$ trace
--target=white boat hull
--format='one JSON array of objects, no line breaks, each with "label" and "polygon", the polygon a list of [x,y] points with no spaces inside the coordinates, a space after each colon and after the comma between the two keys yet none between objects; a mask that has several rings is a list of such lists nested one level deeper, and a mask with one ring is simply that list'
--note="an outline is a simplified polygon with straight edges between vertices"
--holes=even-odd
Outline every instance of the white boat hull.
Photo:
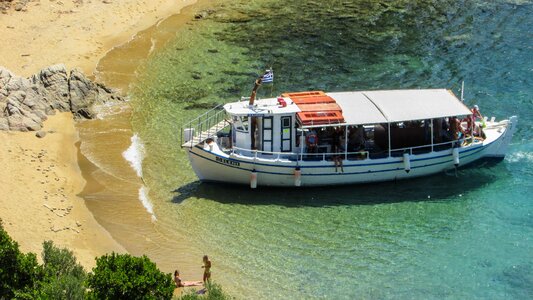
[{"label": "white boat hull", "polygon": [[[409,155],[409,172],[405,171],[407,167],[403,156],[376,159],[348,160],[343,160],[343,172],[339,167],[336,172],[334,162],[330,160],[310,161],[300,161],[284,159],[268,159],[224,153],[215,146],[212,150],[196,146],[191,148],[187,148],[192,167],[200,180],[250,185],[253,171],[257,174],[257,186],[278,186],[283,187],[296,186],[298,182],[302,186],[318,186],[350,184],[387,181],[425,176],[438,173],[455,168],[453,149],[449,149],[421,154]],[[484,158],[503,158],[509,143],[516,128],[516,117],[510,120],[490,125],[486,131],[487,136],[485,140],[459,148],[458,155],[460,167]],[[298,166],[301,171],[301,176],[298,181],[294,174]]]}]

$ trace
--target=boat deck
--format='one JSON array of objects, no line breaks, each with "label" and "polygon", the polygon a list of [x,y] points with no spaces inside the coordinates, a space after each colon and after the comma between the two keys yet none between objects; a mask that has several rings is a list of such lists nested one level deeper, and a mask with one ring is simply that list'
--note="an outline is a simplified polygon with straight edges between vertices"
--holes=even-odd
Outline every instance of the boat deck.
[{"label": "boat deck", "polygon": [[195,134],[192,139],[182,144],[182,147],[193,147],[199,144],[207,139],[212,137],[216,135],[218,131],[222,130],[226,125],[228,121],[226,120],[222,120],[207,130],[203,131],[198,134]]}]

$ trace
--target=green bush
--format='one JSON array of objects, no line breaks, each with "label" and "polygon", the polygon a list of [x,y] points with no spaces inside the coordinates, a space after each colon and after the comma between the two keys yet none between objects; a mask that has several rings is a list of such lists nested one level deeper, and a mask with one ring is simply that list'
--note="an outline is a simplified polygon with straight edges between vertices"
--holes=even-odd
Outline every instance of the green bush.
[{"label": "green bush", "polygon": [[205,291],[206,290],[205,294],[197,294],[197,290],[191,290],[176,299],[181,300],[229,300],[233,298],[224,292],[219,284],[209,281],[206,285]]},{"label": "green bush", "polygon": [[44,277],[39,286],[39,298],[52,299],[71,299],[76,300],[85,298],[85,291],[86,289],[85,282],[87,274],[81,265],[77,262],[73,252],[65,248],[62,249],[55,247],[52,241],[45,241],[43,244],[43,253],[42,251]]},{"label": "green bush", "polygon": [[88,284],[91,289],[89,295],[91,298],[104,299],[171,299],[175,286],[170,274],[165,274],[158,269],[156,265],[145,256],[139,257],[135,257],[128,254],[119,254],[113,253],[110,255],[105,255],[97,259],[95,268],[93,268],[93,274],[89,274],[88,279]]},{"label": "green bush", "polygon": [[20,252],[19,247],[17,242],[13,241],[4,229],[0,219],[0,299],[10,299],[15,297],[16,295],[28,293],[33,290],[34,290],[36,282],[42,278],[42,269],[37,262],[36,255],[32,253],[25,254]]}]

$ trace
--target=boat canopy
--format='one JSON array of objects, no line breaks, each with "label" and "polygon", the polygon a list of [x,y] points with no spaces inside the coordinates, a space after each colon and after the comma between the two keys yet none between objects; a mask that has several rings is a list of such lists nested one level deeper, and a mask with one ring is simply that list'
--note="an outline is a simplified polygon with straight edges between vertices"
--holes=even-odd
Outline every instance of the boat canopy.
[{"label": "boat canopy", "polygon": [[[391,123],[414,120],[419,120],[468,115],[472,113],[452,92],[445,89],[413,89],[410,90],[365,91],[328,93],[326,95],[334,99],[341,109],[344,120],[343,125],[363,125],[368,124]],[[318,124],[302,124],[306,127],[320,127],[325,126]]]},{"label": "boat canopy", "polygon": [[223,107],[231,114],[237,116],[259,116],[295,114],[303,128],[345,125],[359,125],[391,123],[470,115],[471,111],[450,91],[445,89],[410,89],[406,90],[386,90],[325,93],[321,91],[313,91],[293,93],[283,93],[281,97],[258,100],[252,107],[245,102],[228,103]]}]

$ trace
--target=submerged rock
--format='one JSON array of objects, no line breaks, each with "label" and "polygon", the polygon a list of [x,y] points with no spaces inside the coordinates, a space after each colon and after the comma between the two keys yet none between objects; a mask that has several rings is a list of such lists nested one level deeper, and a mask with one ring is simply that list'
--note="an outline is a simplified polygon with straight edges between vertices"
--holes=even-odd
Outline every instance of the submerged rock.
[{"label": "submerged rock", "polygon": [[18,77],[5,68],[0,66],[0,130],[36,131],[42,128],[42,122],[46,120],[48,115],[54,114],[56,110],[64,112],[71,111],[76,118],[92,118],[96,115],[93,109],[94,105],[111,101],[123,101],[122,97],[115,91],[88,79],[80,70],[74,69],[69,73],[64,65],[55,65],[46,68],[28,78]]}]

